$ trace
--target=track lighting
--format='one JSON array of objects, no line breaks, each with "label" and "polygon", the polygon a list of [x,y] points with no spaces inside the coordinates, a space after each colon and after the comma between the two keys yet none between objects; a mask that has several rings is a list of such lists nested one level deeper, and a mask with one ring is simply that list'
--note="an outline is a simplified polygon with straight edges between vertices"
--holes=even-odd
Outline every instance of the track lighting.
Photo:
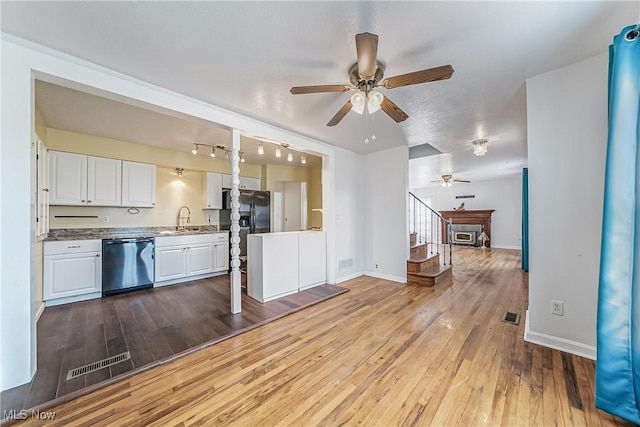
[{"label": "track lighting", "polygon": [[277,147],[275,151],[275,156],[278,158],[282,157],[281,156],[281,151],[280,147]]},{"label": "track lighting", "polygon": [[215,147],[212,147],[212,150],[210,154],[210,157],[215,158],[216,156],[215,151]]},{"label": "track lighting", "polygon": [[195,144],[195,146],[193,150],[192,149],[192,154],[195,155],[198,153],[199,149],[199,145],[197,144]]},{"label": "track lighting", "polygon": [[178,177],[182,177],[183,175],[183,173],[184,169],[182,168],[176,168],[177,174]]},{"label": "track lighting", "polygon": [[264,155],[264,147],[262,143],[260,143],[257,150],[259,155]]},{"label": "track lighting", "polygon": [[229,158],[229,152],[225,150],[225,154],[224,156],[225,160],[228,160]]},{"label": "track lighting", "polygon": [[302,164],[306,164],[306,156],[302,155],[301,158],[301,162]]},{"label": "track lighting", "polygon": [[239,152],[240,163],[241,162],[245,162],[244,156],[244,152]]},{"label": "track lighting", "polygon": [[293,155],[291,151],[289,150],[287,157],[287,160],[290,162],[294,161],[293,160]]}]

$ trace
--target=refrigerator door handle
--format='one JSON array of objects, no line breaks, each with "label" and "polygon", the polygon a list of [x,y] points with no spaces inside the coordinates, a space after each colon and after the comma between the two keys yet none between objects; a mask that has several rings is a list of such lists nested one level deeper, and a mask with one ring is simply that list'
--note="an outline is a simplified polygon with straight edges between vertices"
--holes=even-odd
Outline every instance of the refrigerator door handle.
[{"label": "refrigerator door handle", "polygon": [[250,220],[250,233],[255,233],[256,225],[255,223],[256,219],[255,209],[255,205],[252,203],[251,207]]}]

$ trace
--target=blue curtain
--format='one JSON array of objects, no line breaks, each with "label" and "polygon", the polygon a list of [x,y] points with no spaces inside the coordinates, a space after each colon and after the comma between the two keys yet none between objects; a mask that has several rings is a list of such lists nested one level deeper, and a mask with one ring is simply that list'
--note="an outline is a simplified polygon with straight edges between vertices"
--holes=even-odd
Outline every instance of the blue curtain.
[{"label": "blue curtain", "polygon": [[640,40],[637,36],[636,26],[629,26],[616,36],[610,50],[609,73],[609,124],[605,184],[597,327],[596,407],[640,425],[640,193],[639,111],[640,97]]},{"label": "blue curtain", "polygon": [[529,230],[528,223],[529,219],[528,210],[528,168],[523,168],[522,177],[522,221],[521,244],[521,268],[525,271],[529,272]]}]

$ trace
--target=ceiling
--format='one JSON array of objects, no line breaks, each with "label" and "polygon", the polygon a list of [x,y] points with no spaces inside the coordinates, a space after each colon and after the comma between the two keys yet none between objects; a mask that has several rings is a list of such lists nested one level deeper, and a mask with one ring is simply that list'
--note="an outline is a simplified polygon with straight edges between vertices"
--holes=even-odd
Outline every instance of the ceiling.
[{"label": "ceiling", "polygon": [[[526,164],[526,106],[525,79],[604,52],[622,27],[634,23],[639,13],[637,0],[622,2],[603,1],[477,2],[201,2],[2,2],[1,30],[166,88],[359,153],[368,153],[397,146],[429,144],[444,154],[410,160],[410,185],[417,188],[447,172],[457,178],[479,180],[513,172]],[[456,73],[448,80],[388,90],[384,93],[410,116],[398,125],[380,111],[369,118],[351,113],[335,128],[325,125],[348,98],[349,92],[291,96],[289,87],[320,84],[349,84],[347,70],[356,58],[354,34],[367,31],[379,35],[378,58],[386,67],[385,77],[451,63]],[[489,153],[478,159],[471,154],[471,140],[480,137],[489,138]],[[378,138],[367,145],[362,141],[373,132]]]},{"label": "ceiling", "polygon": [[[47,126],[58,129],[159,147],[175,151],[188,152],[194,148],[194,142],[202,145],[197,155],[210,155],[212,149],[206,146],[230,146],[231,130],[215,126],[210,122],[168,111],[164,114],[156,109],[152,110],[138,107],[38,80],[35,81],[35,103],[42,114]],[[241,139],[241,151],[246,162],[256,164],[270,164],[309,167],[317,167],[322,165],[322,158],[293,150],[293,161],[288,163],[286,150],[280,158],[275,157],[276,144],[262,141],[243,135]],[[264,155],[258,155],[258,146],[263,143]],[[306,164],[301,164],[300,156],[305,155]],[[218,150],[216,156],[224,155],[222,150]]]}]

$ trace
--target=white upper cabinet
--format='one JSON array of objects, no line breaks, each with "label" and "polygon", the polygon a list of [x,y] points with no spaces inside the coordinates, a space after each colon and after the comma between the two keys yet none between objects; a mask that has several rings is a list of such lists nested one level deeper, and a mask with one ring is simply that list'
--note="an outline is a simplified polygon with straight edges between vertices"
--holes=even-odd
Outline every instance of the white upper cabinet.
[{"label": "white upper cabinet", "polygon": [[50,192],[49,201],[50,205],[86,205],[87,195],[87,156],[63,152],[49,151],[49,186]]},{"label": "white upper cabinet", "polygon": [[232,176],[228,174],[223,174],[222,177],[222,187],[225,188],[229,189],[232,188]]},{"label": "white upper cabinet", "polygon": [[261,180],[257,178],[241,177],[240,178],[240,189],[257,190],[257,191],[261,190]]},{"label": "white upper cabinet", "polygon": [[97,206],[121,206],[122,176],[122,161],[113,159],[88,156],[87,161],[87,172],[88,176],[87,183],[87,204]]},{"label": "white upper cabinet", "polygon": [[122,205],[133,207],[154,207],[156,200],[156,166],[152,164],[139,163],[126,161],[122,161]]},{"label": "white upper cabinet", "polygon": [[82,205],[105,206],[121,206],[121,168],[122,162],[118,160],[63,152],[49,151],[49,186],[50,192],[49,205]]},{"label": "white upper cabinet", "polygon": [[[239,189],[257,190],[261,190],[261,179],[257,178],[253,178],[240,176],[239,179],[240,183],[239,184]],[[225,174],[222,177],[222,188],[232,188],[232,179],[231,175]]]},{"label": "white upper cabinet", "polygon": [[203,176],[203,209],[222,209],[222,187],[223,189],[222,175],[218,173],[205,172]]},{"label": "white upper cabinet", "polygon": [[36,173],[37,175],[36,179],[37,185],[36,193],[37,197],[36,216],[36,221],[35,228],[37,237],[43,236],[47,234],[49,229],[49,188],[48,165],[48,157],[46,148],[40,139],[38,137],[37,142]]}]

